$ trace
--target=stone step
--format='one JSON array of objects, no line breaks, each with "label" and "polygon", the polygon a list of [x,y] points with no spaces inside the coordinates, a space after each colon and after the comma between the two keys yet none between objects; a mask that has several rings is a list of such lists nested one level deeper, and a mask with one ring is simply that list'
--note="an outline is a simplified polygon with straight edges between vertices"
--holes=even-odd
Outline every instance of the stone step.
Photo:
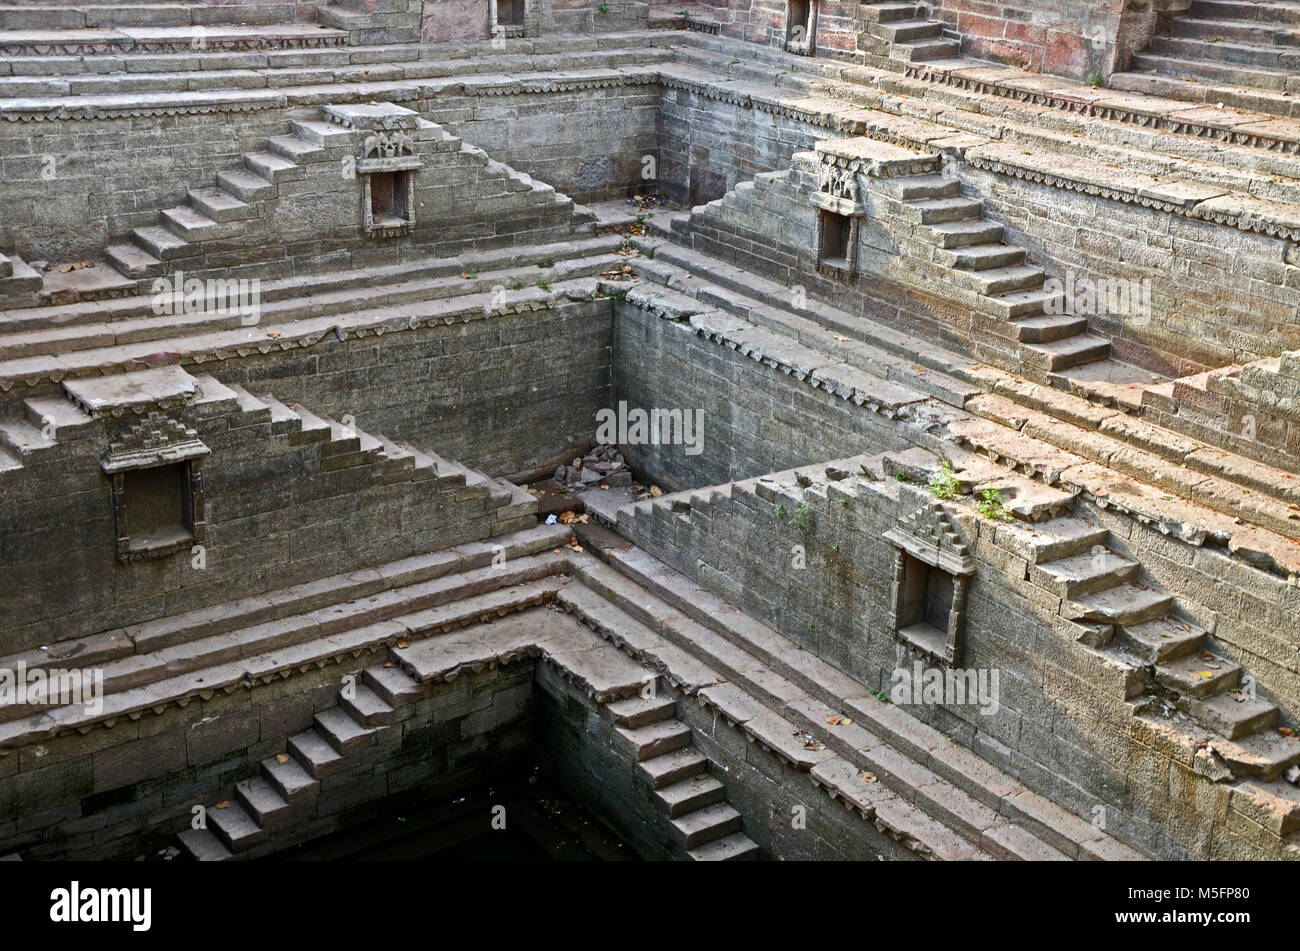
[{"label": "stone step", "polygon": [[267,835],[267,830],[260,826],[239,803],[232,801],[224,808],[211,807],[207,811],[207,825],[223,845],[233,853],[237,854],[248,849]]},{"label": "stone step", "polygon": [[318,782],[302,765],[298,760],[288,755],[282,763],[277,756],[269,757],[260,762],[261,775],[282,799],[292,805],[310,798],[318,787]]},{"label": "stone step", "polygon": [[299,166],[280,155],[267,151],[244,153],[243,160],[245,168],[254,175],[272,183],[278,183],[300,177],[303,172]]},{"label": "stone step", "polygon": [[1226,21],[1255,21],[1261,24],[1280,23],[1300,26],[1300,3],[1275,0],[1193,0],[1188,15],[1192,17]]},{"label": "stone step", "polygon": [[[985,245],[1001,241],[1004,232],[1003,225],[977,217],[969,220],[932,223],[928,229],[935,243],[940,247],[948,249]],[[921,237],[925,236],[923,231]]]},{"label": "stone step", "polygon": [[310,730],[291,737],[288,742],[289,752],[312,777],[318,780],[335,772],[343,766],[343,757],[333,745],[319,733]]},{"label": "stone step", "polygon": [[1229,691],[1202,699],[1182,698],[1178,707],[1195,718],[1200,724],[1233,740],[1262,731],[1272,729],[1277,723],[1279,710],[1277,706],[1261,699],[1245,696],[1238,691]]},{"label": "stone step", "polygon": [[0,445],[12,455],[26,462],[33,455],[54,447],[57,443],[54,439],[46,435],[42,428],[22,420],[0,420]]},{"label": "stone step", "polygon": [[151,256],[162,261],[169,261],[194,253],[189,242],[168,228],[160,226],[147,226],[133,229],[132,235],[136,243],[142,247]]},{"label": "stone step", "polygon": [[1046,276],[1042,268],[1030,265],[1007,267],[992,267],[985,269],[965,271],[960,269],[954,273],[955,283],[972,289],[984,296],[996,296],[1021,291],[1042,290]]},{"label": "stone step", "polygon": [[428,688],[395,664],[391,666],[377,665],[367,668],[362,672],[365,685],[375,692],[380,699],[394,708],[412,702],[425,694]]},{"label": "stone step", "polygon": [[340,755],[372,745],[377,735],[376,730],[363,726],[351,717],[347,711],[339,707],[323,710],[315,716],[314,728]]},{"label": "stone step", "polygon": [[859,4],[859,8],[856,15],[870,22],[885,23],[916,19],[918,12],[917,4],[893,2],[882,3],[872,2],[864,2]]},{"label": "stone step", "polygon": [[1117,586],[1098,592],[1086,594],[1064,604],[1061,613],[1072,620],[1096,621],[1122,625],[1136,625],[1168,614],[1173,606],[1173,597],[1165,591],[1130,583]]},{"label": "stone step", "polygon": [[1107,339],[1088,333],[1064,339],[1033,344],[1020,344],[1020,354],[1023,361],[1031,365],[1054,372],[1104,360],[1110,356],[1111,344]]},{"label": "stone step", "polygon": [[936,260],[948,266],[962,270],[983,271],[998,269],[1016,268],[1023,265],[1025,258],[1025,251],[1019,248],[1002,244],[989,244],[985,245],[974,245],[936,255]]},{"label": "stone step", "polygon": [[890,58],[911,62],[924,62],[955,57],[960,54],[960,42],[956,40],[936,39],[904,43],[895,43],[889,51]]},{"label": "stone step", "polygon": [[1133,71],[1150,71],[1176,77],[1191,77],[1198,80],[1277,91],[1287,91],[1292,74],[1282,70],[1273,70],[1256,67],[1237,66],[1163,56],[1150,53],[1139,53],[1133,57],[1130,67]]},{"label": "stone step", "polygon": [[1064,297],[1064,292],[1054,292],[1043,289],[1035,289],[983,297],[976,302],[980,310],[1002,320],[1013,321],[1046,315],[1049,310],[1060,310]]},{"label": "stone step", "polygon": [[692,861],[732,861],[757,860],[760,856],[760,850],[756,843],[741,831],[711,841],[687,850],[687,854]]},{"label": "stone step", "polygon": [[892,43],[914,43],[924,40],[929,40],[941,37],[943,26],[941,22],[922,19],[909,19],[879,22],[871,27],[870,33]]},{"label": "stone step", "polygon": [[287,819],[293,812],[291,805],[266,778],[260,776],[238,783],[235,788],[236,796],[242,806],[261,828],[270,828]]},{"label": "stone step", "polygon": [[655,789],[655,798],[672,819],[723,801],[725,797],[725,786],[720,782],[708,774],[693,776]]},{"label": "stone step", "polygon": [[1025,343],[1044,343],[1067,339],[1085,333],[1088,326],[1086,318],[1064,315],[1049,315],[1045,314],[1015,321],[1010,328],[1016,340]]},{"label": "stone step", "polygon": [[397,714],[394,706],[385,701],[377,692],[363,683],[354,685],[350,697],[345,692],[340,695],[340,706],[345,709],[353,720],[365,727],[374,727],[391,723]]},{"label": "stone step", "polygon": [[1143,660],[1149,663],[1156,663],[1174,659],[1199,650],[1207,637],[1205,630],[1190,622],[1181,620],[1170,614],[1143,623],[1119,626],[1118,633]]},{"label": "stone step", "polygon": [[671,696],[661,695],[647,699],[638,695],[607,703],[606,708],[614,717],[614,722],[619,726],[633,729],[671,718],[676,714],[676,701]]},{"label": "stone step", "polygon": [[188,189],[188,198],[195,211],[215,222],[224,223],[255,217],[258,211],[256,207],[248,204],[239,198],[217,187]]},{"label": "stone step", "polygon": [[1099,546],[1097,551],[1078,554],[1053,561],[1029,565],[1029,577],[1032,582],[1062,597],[1074,597],[1111,588],[1135,580],[1140,570],[1140,565]]},{"label": "stone step", "polygon": [[300,165],[311,160],[323,152],[323,147],[295,136],[274,136],[267,139],[270,152],[296,165]]},{"label": "stone step", "polygon": [[675,719],[669,719],[634,728],[615,726],[613,733],[616,744],[633,755],[639,763],[686,747],[691,741],[691,730],[687,725]]},{"label": "stone step", "polygon": [[679,847],[688,850],[741,831],[743,822],[741,814],[725,802],[720,802],[670,819],[668,827],[673,838]]},{"label": "stone step", "polygon": [[108,245],[105,250],[106,257],[110,264],[125,276],[140,279],[158,275],[164,270],[163,262],[137,244],[119,243]]},{"label": "stone step", "polygon": [[178,840],[181,844],[183,850],[193,861],[224,861],[232,858],[232,853],[217,837],[213,832],[205,829],[188,829],[178,833]]},{"label": "stone step", "polygon": [[1260,33],[1255,38],[1258,42],[1250,43],[1235,41],[1208,41],[1202,38],[1177,36],[1157,38],[1146,51],[1150,54],[1163,57],[1252,69],[1287,70],[1300,59],[1300,50],[1293,45],[1280,45],[1293,35],[1285,32],[1274,35]]},{"label": "stone step", "polygon": [[216,180],[218,187],[245,202],[250,202],[272,197],[277,193],[273,183],[253,173],[245,168],[217,172]]},{"label": "stone step", "polygon": [[708,759],[696,748],[690,745],[638,762],[637,767],[638,774],[656,790],[693,776],[706,773],[708,769]]},{"label": "stone step", "polygon": [[961,184],[959,179],[936,174],[909,176],[891,179],[881,179],[876,184],[883,192],[904,201],[953,197],[959,194]]},{"label": "stone step", "polygon": [[1169,659],[1157,664],[1155,668],[1156,680],[1168,688],[1197,699],[1203,699],[1235,688],[1241,680],[1242,666],[1223,657],[1215,656],[1209,660],[1204,659],[1200,652]]},{"label": "stone step", "polygon": [[958,196],[917,200],[904,203],[902,216],[925,225],[944,224],[961,221],[977,221],[981,219],[983,204],[981,200]]},{"label": "stone step", "polygon": [[1271,781],[1278,779],[1287,769],[1300,762],[1300,741],[1292,737],[1287,737],[1270,730],[1252,734],[1235,740],[1227,739],[1215,741],[1213,745],[1216,752],[1238,773]]},{"label": "stone step", "polygon": [[220,230],[218,222],[195,208],[188,206],[178,206],[161,211],[160,215],[163,225],[177,235],[188,241],[194,241],[216,236]]}]

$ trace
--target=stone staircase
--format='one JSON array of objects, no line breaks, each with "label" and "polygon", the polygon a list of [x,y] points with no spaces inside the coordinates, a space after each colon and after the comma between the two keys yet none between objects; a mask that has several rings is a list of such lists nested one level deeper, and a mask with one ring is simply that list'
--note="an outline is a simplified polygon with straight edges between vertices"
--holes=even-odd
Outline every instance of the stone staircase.
[{"label": "stone staircase", "polygon": [[854,19],[855,27],[858,31],[858,50],[865,53],[872,64],[891,66],[890,60],[906,63],[943,59],[959,55],[960,41],[943,37],[943,22],[927,17],[921,5],[904,2],[882,2],[872,1],[859,3]]},{"label": "stone staircase", "polygon": [[457,633],[438,634],[436,629],[420,642],[391,649],[387,660],[365,667],[358,682],[340,689],[336,705],[315,714],[311,727],[288,738],[286,752],[261,760],[259,775],[235,784],[234,798],[206,811],[207,828],[185,830],[178,836],[184,855],[199,861],[225,860],[279,849],[306,836],[300,831],[283,840],[275,834],[293,821],[311,817],[322,780],[371,765],[364,751],[379,746],[386,734],[401,733],[408,717],[420,717],[424,700],[438,683],[450,683],[460,674],[538,657],[593,696],[611,726],[617,750],[635,761],[638,777],[651,788],[666,832],[683,857],[698,861],[757,859],[758,846],[741,831],[742,815],[725,802],[726,788],[710,771],[710,761],[692,745],[690,728],[674,717],[676,702],[670,696],[644,692],[656,679],[645,669],[616,653],[612,658],[590,643],[595,638],[581,626],[559,627],[558,615],[529,613],[536,621],[523,625],[487,620]]},{"label": "stone staircase", "polygon": [[[1139,418],[1143,403],[1128,392],[1132,387],[1078,380],[1057,373],[1038,381],[971,362],[932,344],[819,302],[814,316],[790,309],[788,288],[704,254],[649,237],[633,239],[642,248],[658,245],[654,259],[633,261],[637,274],[652,283],[628,291],[627,299],[667,319],[689,322],[697,333],[890,419],[911,419],[925,425],[936,419],[944,436],[971,450],[1006,462],[1049,489],[1059,486],[1089,495],[1136,519],[1199,546],[1214,538],[1248,563],[1280,575],[1300,574],[1300,492],[1290,474]],[[1127,477],[1122,495],[1110,490],[1117,477]],[[959,407],[976,418],[956,416],[943,407]]]},{"label": "stone staircase", "polygon": [[0,362],[56,353],[69,354],[259,325],[268,327],[326,315],[356,313],[358,299],[364,297],[368,309],[446,301],[465,296],[493,295],[498,288],[538,291],[538,281],[547,280],[559,284],[596,275],[618,266],[624,259],[614,253],[620,241],[605,236],[566,242],[486,251],[461,257],[416,257],[392,264],[262,281],[255,314],[241,308],[216,307],[158,316],[152,295],[14,309],[0,313]]},{"label": "stone staircase", "polygon": [[1300,93],[1300,3],[1251,0],[1196,0],[1187,15],[1172,20],[1168,34],[1158,36],[1146,49],[1133,57],[1130,69],[1173,77],[1278,92]]},{"label": "stone staircase", "polygon": [[654,799],[663,812],[670,836],[690,859],[698,861],[758,859],[760,853],[756,844],[741,830],[742,816],[725,801],[726,789],[723,783],[709,773],[710,762],[692,741],[691,729],[676,716],[676,701],[669,695],[647,699],[642,693],[606,704],[605,713],[612,720],[617,746],[636,760],[638,777],[652,787]]},{"label": "stone staircase", "polygon": [[[16,289],[10,305],[21,308],[30,303],[63,304],[153,293],[153,279],[180,271],[209,278],[227,277],[256,263],[258,256],[284,254],[271,225],[279,202],[311,175],[329,174],[337,179],[336,158],[358,143],[359,131],[330,120],[330,106],[325,106],[322,120],[291,120],[289,134],[270,137],[261,150],[243,154],[241,167],[217,173],[214,184],[186,189],[186,202],[160,211],[157,224],[135,227],[125,239],[111,242],[104,251],[108,266],[47,270],[37,297],[28,298],[32,281],[9,279]],[[503,215],[531,213],[535,224],[534,234],[538,242],[590,231],[594,215],[551,187],[488,157],[487,153],[423,118],[416,120],[423,147],[443,158],[442,172],[469,176],[502,205]],[[517,240],[505,221],[502,235],[487,238],[486,245]],[[21,261],[10,262],[16,277]],[[230,250],[241,243],[245,246],[235,253]],[[7,282],[0,278],[0,292]]]},{"label": "stone staircase", "polygon": [[0,420],[0,483],[10,473],[19,471],[30,462],[37,462],[45,454],[60,444],[75,439],[97,428],[92,417],[73,402],[61,397],[32,397],[22,401],[23,417]]},{"label": "stone staircase", "polygon": [[880,180],[879,188],[897,201],[894,210],[916,226],[912,236],[930,247],[916,250],[917,256],[929,256],[953,284],[976,292],[981,315],[976,318],[974,331],[1004,338],[1016,346],[1019,362],[1052,373],[1109,358],[1110,341],[1089,332],[1086,318],[1066,313],[1063,292],[1052,294],[1043,287],[1047,276],[1042,268],[1026,263],[1026,251],[1004,241],[1004,226],[983,217],[983,201],[961,195],[961,182],[953,176],[926,174]]},{"label": "stone staircase", "polygon": [[[1093,657],[1089,681],[1127,706],[1145,730],[1176,736],[1206,762],[1197,769],[1212,781],[1232,783],[1236,796],[1261,804],[1282,847],[1298,844],[1292,833],[1300,829],[1300,790],[1280,777],[1300,762],[1300,742],[1278,732],[1279,707],[1257,696],[1241,666],[1221,653],[1203,629],[1182,614],[1172,596],[1144,573],[1140,564],[1116,551],[1108,530],[1057,505],[1043,504],[1035,511],[1007,508],[1014,521],[999,525],[999,545],[1012,547],[1028,561],[1027,583],[1059,600],[1060,627]],[[789,513],[803,505],[815,520],[833,504],[852,504],[864,495],[865,482],[889,488],[897,477],[924,484],[939,473],[939,458],[918,449],[862,460],[842,460],[723,485],[669,494],[625,508],[619,514],[618,531],[673,565],[688,551],[701,566],[695,582],[677,576],[636,549],[611,553],[610,562],[662,596],[666,578],[674,579],[671,603],[714,629],[742,623],[736,611],[721,601],[737,601],[741,580],[727,577],[708,538],[737,529],[726,522],[760,517],[779,503]],[[1014,489],[1017,478],[957,449],[952,461],[962,492],[995,483]],[[869,711],[849,705],[861,724]],[[751,619],[744,619],[747,630],[759,627]]]},{"label": "stone staircase", "polygon": [[274,0],[248,0],[233,4],[197,2],[119,3],[69,2],[65,0],[34,0],[30,3],[10,0],[0,4],[0,56],[77,56],[102,57],[144,54],[201,54],[205,52],[246,52],[264,50],[303,50],[341,47],[348,41],[348,33],[315,22],[299,22],[299,4]]},{"label": "stone staircase", "polygon": [[562,590],[559,601],[635,655],[671,659],[683,651],[705,667],[695,677],[719,682],[695,689],[698,700],[811,778],[816,785],[918,855],[939,860],[1059,860],[1069,858],[1141,858],[1139,854],[1041,797],[899,708],[877,699],[868,688],[725,600],[728,589],[720,573],[694,579],[677,573],[642,548],[658,552],[674,531],[705,532],[712,519],[725,520],[728,512],[771,511],[772,502],[760,496],[757,479],[638,502],[618,512],[618,531],[636,542],[636,547],[607,543],[600,557],[608,564],[581,569],[586,590]]}]

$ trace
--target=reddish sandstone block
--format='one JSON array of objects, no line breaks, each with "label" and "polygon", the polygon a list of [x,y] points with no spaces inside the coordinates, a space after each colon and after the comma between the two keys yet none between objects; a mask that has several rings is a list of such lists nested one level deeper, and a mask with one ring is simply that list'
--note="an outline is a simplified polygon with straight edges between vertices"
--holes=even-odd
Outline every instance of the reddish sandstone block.
[{"label": "reddish sandstone block", "polygon": [[1043,61],[1043,71],[1049,74],[1081,79],[1085,79],[1090,71],[1091,63],[1092,46],[1089,40],[1081,36],[1052,30],[1048,32]]}]

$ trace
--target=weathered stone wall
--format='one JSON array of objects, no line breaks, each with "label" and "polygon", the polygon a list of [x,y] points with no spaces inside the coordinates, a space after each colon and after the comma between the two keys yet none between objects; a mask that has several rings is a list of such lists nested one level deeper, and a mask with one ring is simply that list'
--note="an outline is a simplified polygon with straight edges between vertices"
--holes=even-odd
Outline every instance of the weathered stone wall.
[{"label": "weathered stone wall", "polygon": [[629,445],[629,463],[646,479],[674,490],[726,482],[825,459],[902,448],[910,444],[875,415],[862,412],[825,390],[774,384],[769,368],[724,350],[697,335],[689,325],[663,320],[625,302],[618,306],[614,327],[611,405],[624,401],[629,409],[703,410],[702,452],[690,456],[683,445]]},{"label": "weathered stone wall", "polygon": [[456,88],[420,102],[421,113],[488,152],[494,158],[549,185],[583,203],[624,196],[633,189],[654,188],[659,154],[658,116],[661,90],[657,83],[591,88],[558,88],[552,91],[525,91],[503,96],[460,94]]},{"label": "weathered stone wall", "polygon": [[[998,672],[999,708],[971,704],[910,704],[907,710],[1090,823],[1103,814],[1106,832],[1166,858],[1277,857],[1281,845],[1230,807],[1231,789],[1199,775],[1193,765],[1194,743],[1138,727],[1119,675],[1059,625],[1053,598],[1026,577],[1026,561],[1015,537],[1029,530],[976,518],[969,506],[956,514],[970,542],[977,573],[968,594],[961,668]],[[803,518],[780,518],[771,500],[751,491],[712,495],[708,518],[653,519],[629,531],[636,542],[706,588],[874,690],[891,695],[897,670],[911,671],[919,657],[893,637],[891,613],[895,548],[883,537],[915,503],[901,502],[899,486],[890,479],[857,494],[774,491],[787,513],[806,505]],[[1234,653],[1251,638],[1279,642],[1267,630],[1276,611],[1300,608],[1292,588],[1204,550],[1198,551],[1107,513],[1078,513],[1103,520],[1121,550],[1139,559],[1204,623],[1219,612],[1216,640]],[[1265,664],[1260,686],[1287,689],[1297,681],[1293,670]],[[1243,598],[1252,590],[1276,599],[1276,607],[1243,609]],[[773,386],[794,387],[802,384],[783,378]],[[797,566],[791,556],[797,549],[807,559]],[[1216,601],[1208,611],[1197,598]],[[1297,697],[1284,698],[1292,711]]]},{"label": "weathered stone wall", "polygon": [[[136,228],[157,224],[161,210],[185,204],[188,189],[213,186],[217,173],[241,168],[244,154],[266,150],[269,137],[289,135],[291,120],[320,120],[320,107],[313,105],[195,114],[72,120],[60,123],[0,122],[4,174],[0,187],[0,246],[30,261],[102,260],[105,246]],[[657,85],[651,84],[477,96],[458,83],[429,87],[426,98],[402,102],[509,166],[519,160],[519,169],[583,201],[615,197],[642,183],[643,157],[655,156]],[[206,242],[215,256],[211,266],[235,266],[254,258],[339,260],[349,249],[366,248],[361,235],[361,175],[348,174],[344,157],[356,158],[357,143],[314,156],[301,173],[286,177],[254,218],[223,225],[219,240]],[[542,239],[539,211],[545,211],[525,189],[521,195],[503,186],[504,172],[473,161],[435,138],[422,145],[426,168],[416,176],[417,228],[412,237],[384,242],[385,247],[419,245],[455,254],[456,247],[508,236],[512,216]],[[264,264],[257,273],[264,278],[272,274]]]},{"label": "weathered stone wall", "polygon": [[[234,784],[258,776],[260,760],[285,753],[287,737],[309,727],[316,713],[336,705],[344,676],[356,676],[375,659],[368,657],[280,680],[143,715],[18,750],[0,758],[0,853],[20,851],[32,859],[131,859],[174,843],[175,834],[191,827],[193,807],[234,800]],[[519,770],[533,742],[533,663],[523,663],[459,677],[453,683],[436,685],[427,697],[396,708],[395,721],[368,749],[345,756],[343,768],[324,777],[308,802],[293,805],[293,823],[274,830],[278,848],[371,819],[393,803],[389,796],[402,795],[421,801]]]},{"label": "weathered stone wall", "polygon": [[[139,622],[485,536],[491,529],[484,498],[454,501],[456,491],[427,482],[385,482],[384,473],[369,465],[337,469],[322,464],[321,444],[295,445],[285,435],[273,435],[270,420],[242,418],[225,407],[218,414],[198,408],[179,415],[213,451],[203,466],[208,523],[206,568],[192,570],[189,555],[123,565],[115,562],[111,491],[99,464],[110,440],[127,420],[99,423],[78,440],[63,442],[6,477],[0,550],[8,583],[0,607],[0,655],[86,632]],[[609,399],[610,304],[599,300],[546,310],[339,343],[331,338],[315,346],[204,365],[218,378],[337,419],[351,415],[360,428],[496,474],[526,470],[562,450],[569,436],[593,431],[596,411]]]},{"label": "weathered stone wall", "polygon": [[686,85],[668,84],[664,86],[658,127],[660,154],[659,187],[666,195],[684,204],[697,205],[712,201],[759,173],[785,168],[795,152],[809,148],[824,134],[802,121],[769,110],[749,109],[713,96],[706,96]]}]

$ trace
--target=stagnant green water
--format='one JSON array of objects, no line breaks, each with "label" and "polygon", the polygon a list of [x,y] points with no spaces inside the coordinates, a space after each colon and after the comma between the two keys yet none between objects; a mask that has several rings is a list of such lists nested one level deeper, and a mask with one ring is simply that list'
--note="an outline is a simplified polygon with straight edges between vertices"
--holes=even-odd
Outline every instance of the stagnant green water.
[{"label": "stagnant green water", "polygon": [[434,862],[553,861],[626,861],[638,859],[610,828],[537,772],[472,788],[413,807],[395,805],[376,819],[268,857],[272,860],[313,861],[430,861]]}]

